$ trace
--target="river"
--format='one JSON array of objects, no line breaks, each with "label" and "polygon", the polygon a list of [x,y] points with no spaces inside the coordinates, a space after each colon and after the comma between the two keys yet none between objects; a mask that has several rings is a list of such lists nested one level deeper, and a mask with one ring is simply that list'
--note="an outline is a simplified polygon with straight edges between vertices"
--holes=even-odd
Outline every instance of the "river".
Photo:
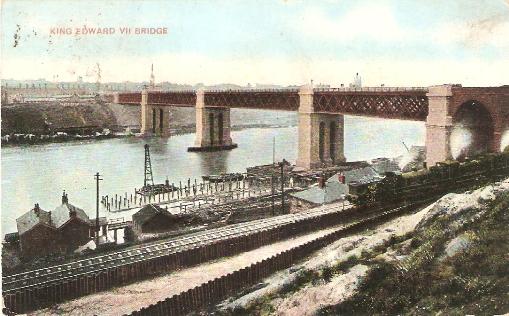
[{"label": "river", "polygon": [[[50,211],[60,205],[62,191],[66,189],[70,203],[82,208],[92,217],[95,217],[95,183],[93,175],[99,171],[104,180],[100,183],[102,195],[129,192],[143,185],[144,159],[144,143],[150,144],[152,165],[155,183],[162,183],[167,178],[172,182],[196,178],[200,179],[201,175],[225,172],[242,172],[249,166],[272,163],[272,138],[276,138],[276,160],[284,158],[294,163],[297,155],[297,126],[276,128],[252,128],[232,132],[232,140],[240,146],[232,151],[205,153],[188,153],[186,148],[193,145],[195,134],[187,134],[163,138],[125,138],[95,141],[57,143],[11,147],[2,147],[1,152],[1,185],[2,197],[1,202],[2,234],[16,231],[15,219],[34,206],[38,202],[43,210]],[[424,145],[425,129],[423,122],[385,120],[346,116],[345,121],[345,155],[348,161],[369,159],[379,157],[392,157],[406,153],[402,141],[409,145]],[[267,117],[278,117],[276,113]]]}]

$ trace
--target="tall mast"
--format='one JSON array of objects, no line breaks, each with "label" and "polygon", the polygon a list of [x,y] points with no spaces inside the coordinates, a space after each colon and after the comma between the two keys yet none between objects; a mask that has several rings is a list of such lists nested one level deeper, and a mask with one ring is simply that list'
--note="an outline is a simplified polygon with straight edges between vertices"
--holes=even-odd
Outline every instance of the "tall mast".
[{"label": "tall mast", "polygon": [[145,147],[145,156],[144,175],[144,188],[148,185],[154,185],[153,180],[153,176],[152,172],[150,154],[149,149],[149,145],[145,143],[144,149]]},{"label": "tall mast", "polygon": [[155,88],[155,78],[153,64],[151,66],[150,86],[151,89]]},{"label": "tall mast", "polygon": [[101,87],[101,73],[100,64],[98,63],[96,63],[97,68],[97,72],[96,87],[97,92],[99,92],[99,91]]}]

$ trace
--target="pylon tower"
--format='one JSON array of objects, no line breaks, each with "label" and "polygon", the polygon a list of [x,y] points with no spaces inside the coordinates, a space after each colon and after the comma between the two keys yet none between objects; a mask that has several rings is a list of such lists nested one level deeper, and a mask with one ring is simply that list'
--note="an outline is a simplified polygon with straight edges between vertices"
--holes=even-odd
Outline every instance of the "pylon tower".
[{"label": "pylon tower", "polygon": [[152,172],[150,155],[149,146],[148,144],[145,144],[144,149],[145,147],[145,156],[144,175],[144,188],[148,185],[154,185]]}]

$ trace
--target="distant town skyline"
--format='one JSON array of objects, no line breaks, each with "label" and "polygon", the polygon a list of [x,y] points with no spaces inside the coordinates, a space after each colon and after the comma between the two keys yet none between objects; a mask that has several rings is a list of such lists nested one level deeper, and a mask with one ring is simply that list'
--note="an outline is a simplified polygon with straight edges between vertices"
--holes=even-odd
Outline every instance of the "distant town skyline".
[{"label": "distant town skyline", "polygon": [[[433,0],[424,2],[398,1],[321,1],[312,3],[300,1],[248,1],[244,2],[220,1],[143,1],[127,6],[124,1],[65,2],[61,1],[7,1],[2,2],[2,79],[32,79],[43,78],[49,81],[75,81],[79,75],[87,82],[95,82],[97,63],[101,65],[102,82],[137,82],[150,81],[150,65],[154,64],[155,81],[183,84],[206,84],[229,83],[243,85],[253,82],[282,85],[298,85],[314,81],[333,85],[348,84],[355,73],[360,72],[366,86],[413,86],[421,86],[446,83],[461,83],[465,85],[500,85],[509,83],[509,4],[506,0],[478,1],[443,1]],[[81,34],[63,35],[52,34],[52,28],[84,28],[114,28],[115,34],[85,35]],[[135,28],[140,27],[167,28],[167,34],[151,35],[122,35],[119,29],[124,27]]]}]

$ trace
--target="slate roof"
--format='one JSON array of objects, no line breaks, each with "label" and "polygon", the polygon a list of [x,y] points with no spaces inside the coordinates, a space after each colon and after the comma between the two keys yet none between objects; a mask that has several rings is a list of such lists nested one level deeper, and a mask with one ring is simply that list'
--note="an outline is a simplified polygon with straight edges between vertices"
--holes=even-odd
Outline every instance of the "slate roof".
[{"label": "slate roof", "polygon": [[47,225],[51,225],[50,213],[43,210],[39,208],[38,212],[35,208],[34,208],[24,214],[16,219],[17,224],[18,232],[21,235],[31,229],[39,223]]},{"label": "slate roof", "polygon": [[307,201],[315,204],[319,204],[330,203],[339,199],[345,194],[347,194],[348,190],[347,186],[343,184],[338,182],[332,182],[326,184],[325,188],[320,188],[317,184],[303,191],[298,192],[290,194],[290,195],[299,199]]},{"label": "slate roof", "polygon": [[381,158],[383,159],[377,159],[373,160],[371,165],[376,172],[381,175],[383,175],[388,172],[393,172],[397,173],[402,171],[401,170],[397,162],[393,160],[389,159],[385,159]]},{"label": "slate roof", "polygon": [[142,208],[132,216],[133,222],[135,222],[141,225],[145,223],[151,219],[153,217],[158,214],[163,214],[169,217],[174,218],[176,217],[165,209],[157,205],[153,204],[148,204]]},{"label": "slate roof", "polygon": [[[342,173],[345,177],[345,184],[350,184],[348,183],[354,182],[363,184],[370,183],[378,181],[383,178],[373,167],[369,166],[367,167],[346,171]],[[327,179],[327,183],[335,182],[339,182],[339,173]]]},{"label": "slate roof", "polygon": [[305,190],[290,194],[291,196],[316,204],[330,203],[338,200],[342,198],[342,196],[348,194],[348,183],[355,182],[361,184],[376,182],[383,178],[383,177],[378,174],[373,167],[369,166],[369,167],[360,168],[342,172],[345,177],[345,185],[338,180],[341,173],[339,173],[329,178],[325,183],[325,188],[320,188],[317,184]]},{"label": "slate roof", "polygon": [[70,219],[70,212],[72,211],[76,212],[76,216],[80,219],[86,223],[90,222],[89,216],[85,212],[85,211],[69,203],[64,203],[56,208],[51,214],[52,221],[54,226],[60,228],[64,224]]}]

